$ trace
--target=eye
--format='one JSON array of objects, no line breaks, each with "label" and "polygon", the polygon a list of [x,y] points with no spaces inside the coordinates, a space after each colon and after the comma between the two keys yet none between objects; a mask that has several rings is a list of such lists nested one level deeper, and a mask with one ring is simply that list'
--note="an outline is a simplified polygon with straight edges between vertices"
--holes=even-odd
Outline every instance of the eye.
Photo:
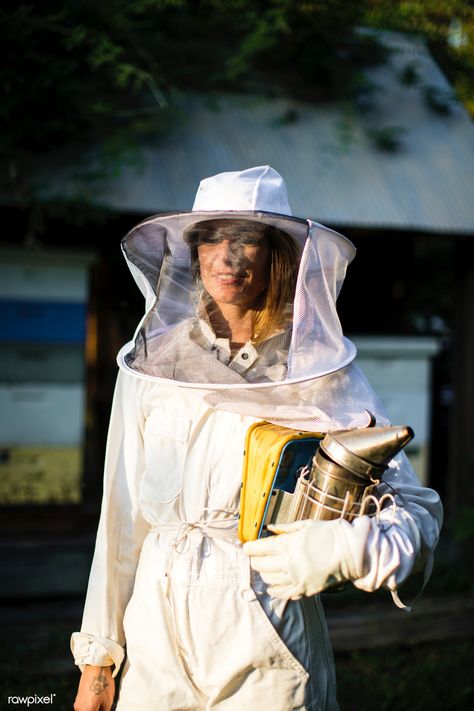
[{"label": "eye", "polygon": [[262,238],[258,237],[246,236],[238,240],[240,243],[245,246],[260,246],[262,243]]},{"label": "eye", "polygon": [[199,236],[198,241],[198,245],[205,244],[216,244],[220,242],[221,240],[215,235],[211,233],[207,233],[209,234],[204,234]]}]

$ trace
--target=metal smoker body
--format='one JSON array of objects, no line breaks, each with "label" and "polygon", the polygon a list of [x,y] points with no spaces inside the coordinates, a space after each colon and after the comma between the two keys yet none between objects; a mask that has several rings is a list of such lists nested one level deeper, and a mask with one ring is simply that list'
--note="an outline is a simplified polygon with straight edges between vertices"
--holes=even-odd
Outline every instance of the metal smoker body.
[{"label": "metal smoker body", "polygon": [[326,434],[312,460],[311,467],[307,466],[302,468],[293,493],[274,489],[265,514],[262,529],[269,523],[286,523],[304,519],[325,520],[344,518],[350,521],[363,514],[373,514],[377,508],[378,493],[375,487],[382,481],[383,474],[391,460],[414,436],[413,430],[406,426],[376,427],[370,426],[366,428],[333,431]]}]

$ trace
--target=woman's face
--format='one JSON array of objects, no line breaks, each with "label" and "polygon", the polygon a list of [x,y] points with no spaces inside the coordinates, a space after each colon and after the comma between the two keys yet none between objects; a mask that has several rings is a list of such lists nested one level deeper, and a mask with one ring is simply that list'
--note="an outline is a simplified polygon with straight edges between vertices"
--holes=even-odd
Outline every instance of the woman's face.
[{"label": "woman's face", "polygon": [[252,308],[266,287],[268,278],[270,258],[270,250],[268,239],[264,236],[250,239],[245,236],[240,238],[238,234],[234,237],[221,239],[212,236],[209,240],[202,240],[197,246],[201,278],[205,289],[218,305],[231,304]]}]

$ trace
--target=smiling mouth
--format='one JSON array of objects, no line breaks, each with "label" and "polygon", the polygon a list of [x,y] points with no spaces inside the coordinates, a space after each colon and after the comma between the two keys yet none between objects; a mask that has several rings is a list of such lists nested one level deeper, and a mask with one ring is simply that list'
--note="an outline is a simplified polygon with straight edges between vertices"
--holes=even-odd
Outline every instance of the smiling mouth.
[{"label": "smiling mouth", "polygon": [[214,279],[220,283],[225,284],[234,284],[242,282],[246,275],[238,274],[234,274],[224,273],[222,274],[215,274]]}]

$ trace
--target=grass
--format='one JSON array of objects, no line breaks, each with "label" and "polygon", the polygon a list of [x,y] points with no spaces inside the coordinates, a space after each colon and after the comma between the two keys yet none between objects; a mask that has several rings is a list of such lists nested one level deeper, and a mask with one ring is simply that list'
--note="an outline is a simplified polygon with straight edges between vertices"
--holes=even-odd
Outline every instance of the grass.
[{"label": "grass", "polygon": [[[378,651],[364,652],[336,656],[339,702],[343,711],[471,711],[474,707],[473,649],[471,643],[464,641],[424,646],[404,650],[387,648]],[[51,671],[35,669],[38,659],[44,660],[45,647],[33,645],[26,656],[17,649],[8,654],[10,661],[1,665],[0,708],[7,708],[7,695],[44,695],[55,693],[54,704],[50,707],[56,711],[71,711],[79,677],[77,670],[61,671],[54,669],[56,657],[51,657]],[[61,651],[67,659],[68,649],[63,647]],[[41,708],[32,704],[31,708]]]},{"label": "grass", "polygon": [[[474,708],[474,641],[466,636],[467,630],[463,629],[464,639],[417,643],[418,638],[407,639],[403,647],[394,645],[361,651],[339,653],[335,655],[339,700],[342,711],[470,711]],[[0,710],[27,707],[7,705],[7,696],[44,696],[54,693],[53,711],[71,711],[79,676],[69,651],[69,637],[71,632],[79,627],[82,611],[82,600],[69,600],[13,601],[0,608]],[[449,602],[455,595],[470,601],[474,588],[473,533],[464,520],[461,541],[444,540],[438,551],[434,573],[425,593],[431,598]],[[372,631],[374,624],[372,612],[393,607],[386,590],[369,595],[349,586],[344,592],[324,595],[324,605],[329,616],[369,609]],[[415,577],[403,590],[402,599],[409,599],[419,590],[420,580]],[[463,625],[464,616],[451,618],[451,625]],[[380,625],[388,627],[388,619],[382,615]],[[45,707],[42,705],[30,705],[30,709]],[[405,613],[399,612],[403,622]]]},{"label": "grass", "polygon": [[404,649],[383,648],[368,652],[355,652],[350,655],[336,657],[339,702],[343,711],[472,711],[474,707],[474,684],[473,645],[471,641],[450,641]]},{"label": "grass", "polygon": [[[461,640],[404,648],[385,647],[372,651],[359,651],[348,654],[336,654],[336,667],[338,679],[339,699],[342,711],[464,711],[471,711],[474,707],[474,680],[473,647],[471,641]],[[8,709],[7,700],[8,695],[44,695],[55,693],[54,702],[50,707],[55,711],[70,711],[75,696],[79,675],[69,654],[69,636],[72,629],[77,629],[79,605],[70,613],[65,614],[64,607],[59,603],[56,616],[52,619],[50,606],[46,615],[39,608],[36,620],[34,607],[16,623],[14,615],[4,610],[2,627],[3,637],[0,667],[0,709]],[[30,709],[45,707],[41,705],[31,705]]]}]

